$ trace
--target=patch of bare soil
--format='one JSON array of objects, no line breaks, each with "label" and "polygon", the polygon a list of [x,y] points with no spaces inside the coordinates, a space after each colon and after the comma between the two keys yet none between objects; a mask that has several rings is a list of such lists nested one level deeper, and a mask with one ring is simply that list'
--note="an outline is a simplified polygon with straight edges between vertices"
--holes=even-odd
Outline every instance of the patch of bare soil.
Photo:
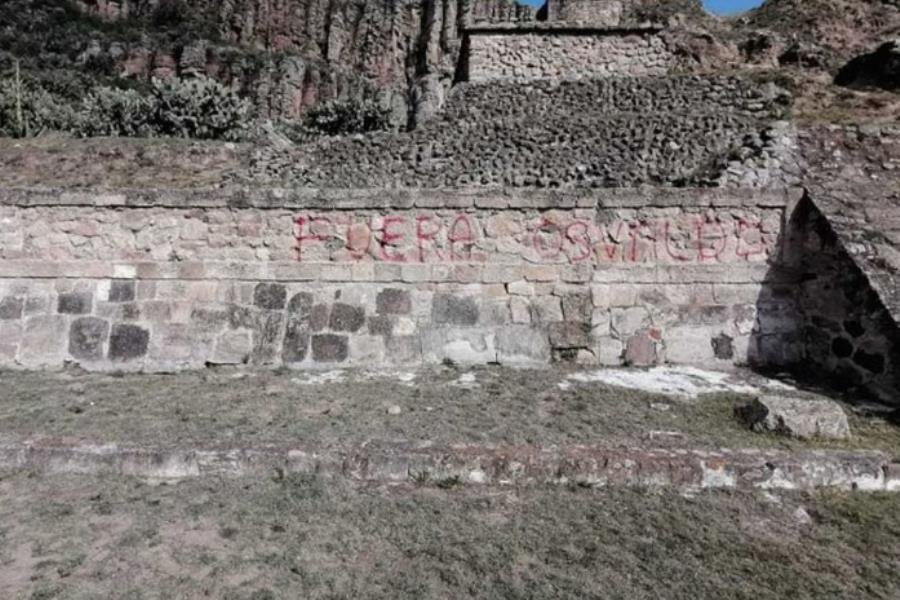
[{"label": "patch of bare soil", "polygon": [[358,486],[306,477],[195,480],[155,487],[131,479],[0,473],[0,597],[11,599],[138,599],[219,598],[227,600],[393,598],[539,598],[668,599],[897,598],[900,590],[900,495],[837,494],[785,495],[716,492],[687,498],[667,491],[560,488],[503,489]]},{"label": "patch of bare soil", "polygon": [[738,379],[734,389],[709,387],[697,397],[676,397],[610,385],[583,376],[584,371],[438,367],[393,373],[350,370],[319,373],[232,369],[217,369],[168,375],[0,372],[0,435],[8,437],[51,436],[74,437],[97,443],[110,442],[168,448],[220,448],[305,445],[340,449],[375,442],[565,446],[581,444],[698,448],[775,447],[794,448],[818,447],[879,449],[900,456],[900,429],[876,416],[863,416],[847,405],[855,438],[847,442],[797,441],[749,432],[733,417],[734,406],[747,401],[755,388]]}]

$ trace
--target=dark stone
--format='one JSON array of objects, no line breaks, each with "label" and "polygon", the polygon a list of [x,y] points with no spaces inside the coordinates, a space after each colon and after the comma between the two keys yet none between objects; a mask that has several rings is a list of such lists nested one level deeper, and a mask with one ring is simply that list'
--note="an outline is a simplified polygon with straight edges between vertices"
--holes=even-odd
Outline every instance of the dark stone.
[{"label": "dark stone", "polygon": [[582,293],[573,293],[565,295],[562,299],[562,308],[565,321],[589,322],[591,319],[593,307],[590,292],[584,292]]},{"label": "dark stone", "polygon": [[474,299],[470,297],[462,297],[449,294],[437,294],[434,298],[432,309],[432,320],[435,325],[455,325],[470,326],[478,323],[479,315],[479,311]]},{"label": "dark stone", "polygon": [[555,349],[577,349],[589,347],[591,342],[591,328],[589,323],[569,322],[551,323],[548,328],[551,347]]},{"label": "dark stone", "polygon": [[[721,305],[693,305],[679,307],[679,321],[684,324],[716,324],[726,322],[729,318],[730,307]],[[761,308],[760,313],[764,312]]]},{"label": "dark stone", "polygon": [[255,364],[264,364],[273,362],[275,358],[277,351],[276,343],[282,326],[283,318],[282,314],[277,312],[260,312],[257,317],[257,321],[253,331],[253,348],[251,356],[251,361]]},{"label": "dark stone", "polygon": [[844,329],[848,334],[854,338],[858,338],[865,333],[865,329],[859,321],[855,320],[848,320],[843,323]]},{"label": "dark stone", "polygon": [[0,320],[13,320],[21,318],[23,311],[24,302],[21,298],[11,297],[6,297],[0,301]]},{"label": "dark stone", "polygon": [[132,302],[135,298],[135,282],[132,280],[115,280],[111,282],[108,300],[111,302]]},{"label": "dark stone", "polygon": [[391,336],[393,332],[393,319],[388,316],[378,315],[380,316],[373,316],[368,318],[368,331],[370,335],[375,335],[387,337]]},{"label": "dark stone", "polygon": [[69,352],[74,358],[88,360],[98,360],[103,358],[103,346],[109,334],[109,324],[104,320],[93,317],[83,317],[75,320],[70,327],[69,338]]},{"label": "dark stone", "polygon": [[288,304],[287,311],[289,315],[297,315],[305,319],[309,319],[311,314],[314,300],[312,294],[305,292],[301,292],[293,296]]},{"label": "dark stone", "polygon": [[149,331],[135,325],[125,324],[117,324],[112,329],[110,337],[109,354],[109,358],[115,360],[129,360],[141,357],[146,354],[149,341]]},{"label": "dark stone", "polygon": [[65,314],[87,314],[91,312],[92,298],[90,293],[78,292],[60,294],[58,300],[58,313]]},{"label": "dark stone", "polygon": [[135,303],[128,303],[122,305],[122,316],[123,320],[127,320],[132,321],[140,319],[140,310],[139,306]]},{"label": "dark stone", "polygon": [[730,360],[734,358],[733,338],[725,334],[720,334],[719,336],[712,338],[711,341],[715,357],[722,360]]},{"label": "dark stone", "polygon": [[392,288],[387,288],[380,291],[376,298],[376,312],[379,314],[387,314],[402,315],[409,314],[412,310],[412,306],[410,294],[408,291]]},{"label": "dark stone", "polygon": [[853,345],[847,338],[841,337],[837,337],[832,340],[831,348],[834,355],[839,358],[846,358],[851,356],[853,352]]},{"label": "dark stone", "polygon": [[310,338],[309,328],[308,324],[299,319],[289,318],[286,326],[286,330],[283,344],[282,357],[283,363],[299,363],[304,361],[307,357]]},{"label": "dark stone", "polygon": [[836,334],[841,333],[841,325],[835,321],[815,314],[811,319],[812,325],[820,329]]},{"label": "dark stone", "polygon": [[313,332],[319,332],[324,330],[328,326],[330,311],[330,306],[325,304],[316,304],[311,308],[310,327]]},{"label": "dark stone", "polygon": [[885,368],[885,359],[883,355],[867,352],[859,348],[855,353],[852,360],[856,364],[870,372],[876,374],[880,374],[884,372]]},{"label": "dark stone", "polygon": [[344,336],[329,334],[312,336],[312,352],[314,361],[330,363],[333,362],[342,362],[346,360],[348,356],[348,337]]},{"label": "dark stone", "polygon": [[336,331],[357,332],[365,323],[365,312],[363,308],[341,303],[336,303],[332,308],[330,319],[330,329]]},{"label": "dark stone", "polygon": [[284,285],[273,283],[259,283],[254,290],[254,303],[257,307],[269,310],[280,310],[284,308],[286,303],[286,289]]}]

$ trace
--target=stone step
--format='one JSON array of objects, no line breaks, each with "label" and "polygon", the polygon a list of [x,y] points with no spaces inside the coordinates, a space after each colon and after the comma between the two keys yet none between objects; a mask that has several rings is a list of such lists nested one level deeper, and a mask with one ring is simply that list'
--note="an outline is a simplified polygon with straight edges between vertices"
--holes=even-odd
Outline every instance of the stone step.
[{"label": "stone step", "polygon": [[160,480],[179,480],[193,477],[304,474],[346,478],[355,481],[390,483],[410,482],[440,485],[481,484],[505,486],[548,485],[672,487],[683,490],[716,489],[755,489],[806,490],[825,488],[866,491],[900,491],[900,465],[883,452],[827,450],[791,451],[751,449],[711,451],[707,450],[635,448],[508,446],[470,445],[445,446],[375,443],[341,450],[311,446],[240,448],[168,448],[98,443],[68,438],[38,437],[0,443],[0,468],[33,470],[48,473],[121,475]]}]

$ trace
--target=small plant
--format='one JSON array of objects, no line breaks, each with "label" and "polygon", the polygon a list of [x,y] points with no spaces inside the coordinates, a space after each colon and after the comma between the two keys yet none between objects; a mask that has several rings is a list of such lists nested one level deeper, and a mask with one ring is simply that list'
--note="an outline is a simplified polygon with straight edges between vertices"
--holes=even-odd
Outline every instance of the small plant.
[{"label": "small plant", "polygon": [[306,125],[311,128],[330,135],[341,135],[371,132],[390,128],[390,112],[373,99],[360,99],[335,100],[321,104],[311,109],[306,116]]}]

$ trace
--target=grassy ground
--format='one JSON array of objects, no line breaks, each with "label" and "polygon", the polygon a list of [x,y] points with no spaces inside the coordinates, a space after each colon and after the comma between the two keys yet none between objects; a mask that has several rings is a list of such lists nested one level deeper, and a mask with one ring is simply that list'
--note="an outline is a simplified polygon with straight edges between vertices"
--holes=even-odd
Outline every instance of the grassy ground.
[{"label": "grassy ground", "polygon": [[562,445],[573,444],[674,446],[695,448],[790,447],[878,448],[900,457],[900,429],[881,419],[861,416],[848,408],[855,437],[849,442],[799,442],[750,432],[733,418],[733,407],[751,397],[731,392],[682,399],[590,382],[574,381],[562,370],[532,370],[435,368],[406,374],[407,382],[398,374],[370,374],[356,371],[338,372],[337,376],[271,371],[211,370],[170,375],[124,375],[0,372],[0,382],[5,392],[0,399],[0,434],[20,436],[43,435],[75,436],[91,441],[175,447],[219,447],[310,444],[325,447],[345,447],[372,441],[431,441],[438,444],[469,443]]},{"label": "grassy ground", "polygon": [[480,488],[366,487],[302,477],[281,479],[193,480],[169,486],[152,487],[131,479],[36,475],[22,472],[0,475],[0,597],[12,599],[138,599],[221,598],[229,600],[379,598],[538,598],[669,599],[900,598],[900,495],[837,494],[766,496],[758,494],[716,492],[689,498],[665,491],[532,488],[525,490]]}]

